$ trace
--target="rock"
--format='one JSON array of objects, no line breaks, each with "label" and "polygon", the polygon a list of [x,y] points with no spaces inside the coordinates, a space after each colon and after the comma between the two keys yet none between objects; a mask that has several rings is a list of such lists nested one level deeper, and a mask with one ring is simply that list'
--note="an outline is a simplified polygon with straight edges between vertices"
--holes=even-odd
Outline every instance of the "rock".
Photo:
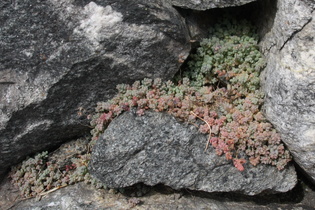
[{"label": "rock", "polygon": [[293,166],[291,165],[279,172],[276,167],[259,164],[256,168],[247,164],[243,172],[238,171],[233,165],[231,161],[227,161],[224,157],[217,156],[212,148],[209,148],[207,152],[204,151],[207,140],[207,136],[199,133],[198,129],[194,126],[185,124],[179,122],[173,117],[165,113],[148,112],[143,116],[139,117],[133,112],[126,112],[111,122],[111,123],[94,147],[89,167],[90,173],[96,177],[109,188],[120,188],[130,186],[138,183],[142,183],[152,186],[159,184],[163,184],[171,187],[174,189],[187,189],[210,192],[235,192],[250,195],[255,195],[261,193],[269,193],[286,192],[293,188],[297,181],[296,174]]},{"label": "rock", "polygon": [[236,0],[222,1],[202,0],[171,0],[172,4],[175,6],[188,9],[201,10],[206,10],[216,8],[220,8],[231,7],[240,6],[251,2],[258,1],[256,0]]},{"label": "rock", "polygon": [[30,154],[55,147],[65,141],[87,133],[90,129],[86,117],[98,101],[106,100],[114,95],[116,85],[122,83],[130,83],[145,77],[154,78],[159,77],[167,79],[173,76],[180,65],[178,58],[186,59],[190,48],[186,38],[186,29],[178,12],[170,5],[161,0],[151,1],[136,1],[120,2],[110,0],[104,1],[90,1],[52,0],[46,1],[25,0],[21,1],[0,1],[1,32],[0,53],[0,102],[0,177],[10,165],[17,163]]},{"label": "rock", "polygon": [[240,197],[235,195],[229,196],[225,194],[212,195],[203,193],[199,194],[194,192],[189,192],[185,191],[181,192],[166,193],[162,188],[153,188],[149,194],[140,198],[135,198],[127,197],[119,193],[114,193],[109,190],[99,190],[83,183],[79,183],[59,189],[44,196],[39,200],[35,198],[21,200],[16,192],[5,182],[0,184],[1,191],[0,192],[0,205],[3,209],[26,210],[34,209],[41,210],[48,209],[53,210],[76,209],[94,210],[95,209],[130,209],[134,207],[139,210],[150,209],[212,209],[216,210],[229,209],[247,210],[248,209],[271,210],[276,209],[312,209],[315,205],[315,192],[306,187],[304,199],[296,200],[296,191],[289,194],[285,194],[281,196],[277,195],[273,195],[269,197]]},{"label": "rock", "polygon": [[262,48],[268,60],[267,66],[262,75],[263,90],[265,91],[266,97],[264,108],[268,120],[271,121],[282,135],[282,139],[285,143],[292,154],[296,163],[306,172],[315,184],[315,98],[315,70],[314,66],[315,60],[315,47],[314,36],[315,30],[314,11],[315,5],[314,1],[296,1],[292,0],[286,1],[278,1],[278,10],[272,27],[269,33],[266,34],[261,43]]}]

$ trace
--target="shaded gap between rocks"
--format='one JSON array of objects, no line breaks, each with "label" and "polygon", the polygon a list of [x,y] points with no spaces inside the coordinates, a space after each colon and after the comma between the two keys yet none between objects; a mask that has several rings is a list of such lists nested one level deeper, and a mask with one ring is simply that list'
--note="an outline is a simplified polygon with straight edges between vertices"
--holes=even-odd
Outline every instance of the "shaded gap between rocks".
[{"label": "shaded gap between rocks", "polygon": [[[190,41],[191,49],[190,54],[194,54],[199,46],[201,40],[208,37],[208,30],[219,21],[219,19],[223,17],[228,15],[230,18],[238,20],[244,20],[244,19],[248,21],[257,28],[257,33],[259,36],[259,40],[262,40],[265,35],[270,31],[273,26],[277,10],[277,0],[257,0],[256,2],[252,2],[244,5],[235,7],[217,8],[202,11],[198,10],[187,9],[175,6],[173,6],[184,20],[189,37],[188,43]],[[187,65],[188,60],[189,62],[189,55],[186,60],[184,60],[181,67],[175,75],[180,75],[183,70]]]},{"label": "shaded gap between rocks", "polygon": [[167,195],[168,194],[178,194],[181,196],[205,198],[216,200],[220,202],[246,202],[250,201],[258,205],[279,204],[298,204],[303,200],[304,196],[304,188],[305,182],[303,180],[299,180],[297,185],[291,190],[285,193],[270,194],[266,194],[262,193],[258,195],[252,196],[247,195],[239,194],[235,192],[216,192],[212,193],[200,191],[196,191],[187,189],[175,190],[168,186],[162,184],[158,184],[154,186],[149,186],[142,183],[139,183],[129,187],[116,189],[115,190],[125,196],[130,197],[142,197],[149,196],[153,193],[156,192]]}]

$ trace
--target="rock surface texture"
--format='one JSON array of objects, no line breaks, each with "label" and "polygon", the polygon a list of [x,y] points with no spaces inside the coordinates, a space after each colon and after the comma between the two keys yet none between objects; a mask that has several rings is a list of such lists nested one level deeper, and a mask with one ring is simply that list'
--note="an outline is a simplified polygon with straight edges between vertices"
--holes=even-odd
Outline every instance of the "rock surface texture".
[{"label": "rock surface texture", "polygon": [[[261,47],[267,58],[267,66],[261,77],[266,97],[264,108],[267,117],[282,134],[283,140],[290,150],[296,163],[304,170],[315,183],[315,43],[314,0],[202,0],[135,0],[131,1],[101,0],[1,0],[0,6],[0,178],[11,165],[17,163],[29,154],[53,148],[90,130],[86,117],[99,101],[104,101],[115,95],[115,85],[122,83],[131,83],[144,77],[170,79],[187,56],[190,50],[189,40],[193,42],[205,36],[209,23],[213,24],[223,13],[223,9],[204,11],[215,8],[228,8],[227,14],[242,5],[250,6],[245,10],[238,10],[238,14],[256,22],[260,27]],[[254,195],[265,193],[287,192],[294,187],[297,181],[296,174],[292,165],[281,171],[272,166],[260,165],[256,167],[247,164],[243,172],[238,171],[230,162],[219,156],[210,148],[204,152],[207,136],[200,134],[194,126],[181,123],[167,114],[147,112],[145,116],[139,117],[128,111],[112,122],[95,147],[90,167],[91,171],[109,187],[121,188],[142,182],[148,185],[164,184],[176,189],[182,188],[212,192],[232,192]],[[218,198],[209,197],[217,194],[206,193],[198,197],[193,191],[183,196],[183,191],[172,193],[154,193],[141,198],[141,207],[136,200],[103,190],[97,190],[81,182],[50,193],[40,199],[21,199],[16,191],[6,178],[6,183],[0,185],[0,209],[130,209],[136,204],[138,209],[280,209],[313,209],[315,205],[314,189],[307,188],[302,192],[299,185],[290,192],[282,194],[287,200],[282,200],[273,194],[261,205],[260,195],[234,199],[235,193],[218,193]],[[234,198],[229,200],[226,195]]]},{"label": "rock surface texture", "polygon": [[128,83],[147,77],[152,78],[170,78],[180,67],[179,56],[185,59],[189,51],[189,45],[187,45],[185,27],[178,13],[171,5],[159,0],[153,1],[129,1],[119,2],[110,0],[94,1],[49,0],[45,1],[30,0],[14,1],[6,0],[0,2],[0,15],[1,23],[0,38],[0,99],[0,177],[11,164],[15,164],[27,155],[54,147],[69,139],[79,136],[89,131],[86,115],[94,106],[96,102],[107,99],[113,96],[117,84]]},{"label": "rock surface texture", "polygon": [[268,198],[264,197],[252,198],[254,197],[242,197],[222,195],[211,195],[203,193],[199,194],[185,191],[180,192],[168,191],[167,188],[153,188],[148,195],[138,198],[125,196],[112,190],[104,190],[96,189],[90,185],[80,183],[66,187],[50,193],[42,197],[39,202],[36,198],[20,200],[16,191],[12,189],[8,182],[4,182],[0,184],[0,205],[1,209],[24,210],[57,210],[78,209],[93,210],[97,209],[116,210],[116,209],[125,210],[135,209],[139,210],[156,209],[198,209],[227,210],[231,209],[244,210],[253,209],[258,210],[291,209],[312,209],[315,204],[315,193],[310,190],[305,192],[306,196],[303,200],[297,199],[295,192],[288,194],[286,193],[282,198],[276,195],[270,195]]},{"label": "rock surface texture", "polygon": [[309,1],[279,0],[277,4],[278,9],[272,29],[267,33],[261,43],[263,50],[267,57],[268,63],[262,78],[263,88],[266,94],[266,101],[264,106],[267,118],[271,121],[282,134],[282,139],[288,147],[292,154],[296,163],[308,174],[315,184],[315,70],[314,66],[315,62],[315,42],[314,38],[315,30],[315,15],[314,11],[315,5],[315,1]]},{"label": "rock surface texture", "polygon": [[90,172],[106,185],[111,188],[120,188],[130,186],[140,182],[151,186],[162,183],[175,189],[181,189],[185,188],[195,190],[210,192],[237,192],[250,195],[258,194],[263,192],[268,193],[284,192],[288,191],[294,187],[297,181],[295,171],[293,165],[289,166],[280,172],[274,167],[260,164],[259,166],[254,167],[247,164],[243,172],[238,171],[233,165],[231,161],[227,161],[224,157],[217,156],[211,147],[205,153],[205,147],[207,140],[207,136],[199,133],[198,129],[192,125],[187,125],[180,123],[173,117],[165,113],[148,112],[143,116],[140,117],[131,111],[125,113],[113,121],[96,144],[93,150],[90,165]]},{"label": "rock surface texture", "polygon": [[223,1],[203,0],[171,0],[172,4],[175,6],[188,9],[201,10],[206,10],[216,8],[223,8],[228,7],[241,6],[248,3],[253,2],[258,0],[233,0]]}]

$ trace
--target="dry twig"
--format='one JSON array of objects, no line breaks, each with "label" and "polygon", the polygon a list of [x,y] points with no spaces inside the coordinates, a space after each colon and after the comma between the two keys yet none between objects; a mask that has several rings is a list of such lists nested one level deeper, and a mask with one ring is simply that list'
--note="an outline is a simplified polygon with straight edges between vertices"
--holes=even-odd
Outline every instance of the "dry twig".
[{"label": "dry twig", "polygon": [[52,189],[48,191],[46,191],[42,193],[39,194],[40,197],[41,195],[41,197],[53,192],[57,190],[65,187],[69,185],[61,185],[63,186],[59,186]]},{"label": "dry twig", "polygon": [[205,151],[208,149],[211,136],[211,127],[207,121],[200,117],[192,111],[190,112],[199,119],[203,121],[208,125],[209,129],[209,135],[205,149]]}]

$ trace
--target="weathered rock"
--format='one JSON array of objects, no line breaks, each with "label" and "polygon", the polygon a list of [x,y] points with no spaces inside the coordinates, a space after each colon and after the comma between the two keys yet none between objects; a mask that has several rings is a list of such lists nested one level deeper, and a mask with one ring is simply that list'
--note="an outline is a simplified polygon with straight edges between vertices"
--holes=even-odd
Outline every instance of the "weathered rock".
[{"label": "weathered rock", "polygon": [[0,38],[0,99],[0,177],[11,164],[15,164],[29,154],[48,149],[89,131],[88,124],[85,115],[94,107],[95,103],[101,100],[106,100],[114,95],[116,85],[122,83],[129,83],[145,77],[154,77],[169,78],[177,71],[180,64],[178,60],[181,55],[183,59],[188,55],[189,47],[186,40],[186,29],[177,12],[171,5],[160,0],[152,1],[129,1],[119,2],[111,0],[103,1],[89,1],[54,0],[44,1],[31,0],[13,1],[6,0],[0,2],[0,17],[1,23]]},{"label": "weathered rock", "polygon": [[175,6],[188,9],[201,10],[206,10],[216,8],[222,8],[229,7],[240,6],[251,2],[258,1],[256,0],[233,0],[223,1],[203,0],[171,0],[172,4]]},{"label": "weathered rock", "polygon": [[173,192],[159,187],[153,188],[148,195],[139,198],[127,197],[119,193],[115,193],[110,190],[98,190],[89,185],[81,183],[65,187],[50,193],[40,199],[35,198],[23,200],[19,198],[18,193],[6,182],[0,183],[0,205],[1,209],[23,210],[44,210],[48,209],[53,210],[80,209],[90,210],[101,209],[133,209],[132,206],[139,210],[150,209],[209,209],[218,210],[229,209],[246,210],[250,209],[261,210],[288,209],[312,209],[315,205],[315,192],[306,186],[304,198],[297,198],[296,191],[282,195],[276,195],[261,197],[240,197],[236,195],[229,196],[225,194],[212,195],[210,194],[182,191],[183,192]]},{"label": "weathered rock", "polygon": [[280,0],[277,5],[278,9],[273,26],[268,34],[266,34],[261,44],[264,51],[268,59],[267,66],[262,76],[263,88],[266,94],[266,101],[264,107],[267,118],[272,122],[282,135],[283,140],[292,154],[296,163],[315,181],[315,70],[314,66],[315,62],[315,44],[314,40],[315,26],[314,15],[315,1],[298,1],[290,0],[288,1]]},{"label": "weathered rock", "polygon": [[248,164],[243,172],[238,171],[232,164],[223,157],[217,156],[212,148],[205,152],[205,145],[207,140],[207,136],[199,133],[198,129],[192,125],[187,125],[180,123],[173,117],[165,113],[148,112],[143,116],[139,117],[134,112],[126,112],[111,123],[94,147],[90,164],[90,172],[107,186],[111,188],[120,188],[130,186],[140,182],[152,186],[161,183],[176,189],[180,189],[185,188],[195,190],[210,192],[237,192],[250,195],[258,194],[263,192],[268,193],[285,192],[293,188],[297,181],[294,167],[291,165],[279,172],[275,167],[260,164],[257,168]]}]

